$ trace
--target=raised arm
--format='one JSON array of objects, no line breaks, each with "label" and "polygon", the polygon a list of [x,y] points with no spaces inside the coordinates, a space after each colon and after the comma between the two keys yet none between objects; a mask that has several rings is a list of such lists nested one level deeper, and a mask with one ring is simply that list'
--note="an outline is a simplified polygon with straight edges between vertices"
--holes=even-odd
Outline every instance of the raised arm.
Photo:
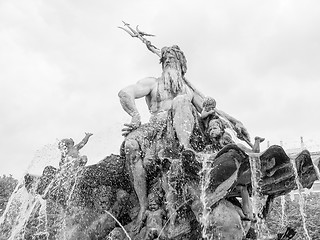
[{"label": "raised arm", "polygon": [[93,134],[91,133],[85,133],[85,136],[80,143],[76,144],[75,147],[78,151],[79,150],[83,147],[84,147],[86,143],[87,143],[89,139]]},{"label": "raised arm", "polygon": [[141,123],[141,118],[138,110],[136,107],[135,103],[135,99],[141,98],[146,96],[150,94],[152,90],[155,86],[156,80],[155,78],[146,78],[139,81],[135,84],[134,84],[122,89],[118,94],[119,98],[120,98],[120,102],[123,108],[132,118],[131,123],[129,124],[124,124],[127,128],[122,129],[123,133],[124,137],[125,136],[130,132],[135,129],[139,127]]},{"label": "raised arm", "polygon": [[202,113],[201,111],[201,116],[199,116],[203,119],[206,118],[210,115],[215,113],[215,110],[213,109],[209,111],[206,111],[203,107]]}]

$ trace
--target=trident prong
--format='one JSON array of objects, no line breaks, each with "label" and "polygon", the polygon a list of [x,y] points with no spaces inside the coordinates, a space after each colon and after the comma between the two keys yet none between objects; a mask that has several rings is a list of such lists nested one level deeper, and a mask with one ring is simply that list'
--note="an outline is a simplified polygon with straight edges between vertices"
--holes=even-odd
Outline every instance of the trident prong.
[{"label": "trident prong", "polygon": [[130,24],[123,21],[124,27],[117,27],[123,30],[128,33],[131,37],[135,37],[140,39],[146,46],[148,49],[149,50],[154,53],[160,57],[161,56],[160,52],[158,48],[151,44],[152,43],[143,36],[156,36],[154,35],[143,32],[139,30],[138,25],[136,26],[136,30],[133,29],[130,25]]},{"label": "trident prong", "polygon": [[137,25],[136,28],[136,30],[138,33],[139,34],[142,36],[148,36],[155,37],[155,35],[146,33],[139,30],[138,26],[140,25]]},{"label": "trident prong", "polygon": [[132,37],[137,37],[137,35],[132,33],[128,30],[122,27],[117,27],[125,31]]}]

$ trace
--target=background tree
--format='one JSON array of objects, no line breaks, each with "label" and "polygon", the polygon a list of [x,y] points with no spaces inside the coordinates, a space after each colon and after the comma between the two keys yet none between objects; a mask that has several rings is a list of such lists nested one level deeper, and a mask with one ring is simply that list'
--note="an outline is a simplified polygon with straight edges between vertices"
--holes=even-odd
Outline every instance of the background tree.
[{"label": "background tree", "polygon": [[289,226],[293,227],[297,232],[296,236],[293,238],[296,240],[303,240],[307,239],[307,238],[304,232],[302,218],[300,209],[303,209],[306,222],[306,226],[308,233],[312,240],[320,240],[320,193],[315,192],[308,194],[303,194],[304,200],[304,205],[300,207],[299,199],[299,195],[297,194],[294,195],[294,199],[291,199],[289,195],[285,195],[285,201],[283,201],[284,204],[281,203],[281,198],[279,197],[275,199],[272,210],[266,221],[267,225],[272,233],[284,232],[286,227]]}]

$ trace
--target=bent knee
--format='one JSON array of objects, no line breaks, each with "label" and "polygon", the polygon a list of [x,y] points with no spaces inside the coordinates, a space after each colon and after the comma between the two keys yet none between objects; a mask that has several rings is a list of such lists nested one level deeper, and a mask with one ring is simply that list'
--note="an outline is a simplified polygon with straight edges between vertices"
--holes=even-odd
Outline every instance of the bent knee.
[{"label": "bent knee", "polygon": [[126,158],[130,160],[131,163],[135,163],[137,160],[141,159],[141,154],[140,147],[139,143],[135,140],[131,139],[127,139],[129,140],[126,140],[125,147],[124,147]]},{"label": "bent knee", "polygon": [[128,151],[134,151],[139,149],[139,145],[137,141],[132,139],[128,139],[128,141],[127,139],[124,145],[125,152],[128,153]]}]

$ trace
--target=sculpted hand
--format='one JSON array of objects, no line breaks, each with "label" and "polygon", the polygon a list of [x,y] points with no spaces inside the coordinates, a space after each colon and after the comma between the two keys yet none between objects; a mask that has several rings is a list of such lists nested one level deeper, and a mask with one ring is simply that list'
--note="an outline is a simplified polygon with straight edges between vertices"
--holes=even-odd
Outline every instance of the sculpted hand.
[{"label": "sculpted hand", "polygon": [[210,109],[212,110],[209,110],[208,114],[215,114],[216,113],[215,109]]},{"label": "sculpted hand", "polygon": [[141,122],[140,115],[136,115],[132,117],[131,123],[127,124],[124,124],[125,128],[122,129],[122,134],[123,136],[127,136],[129,133],[138,128],[141,124]]},{"label": "sculpted hand", "polygon": [[85,133],[85,135],[89,137],[93,135],[92,133]]}]

